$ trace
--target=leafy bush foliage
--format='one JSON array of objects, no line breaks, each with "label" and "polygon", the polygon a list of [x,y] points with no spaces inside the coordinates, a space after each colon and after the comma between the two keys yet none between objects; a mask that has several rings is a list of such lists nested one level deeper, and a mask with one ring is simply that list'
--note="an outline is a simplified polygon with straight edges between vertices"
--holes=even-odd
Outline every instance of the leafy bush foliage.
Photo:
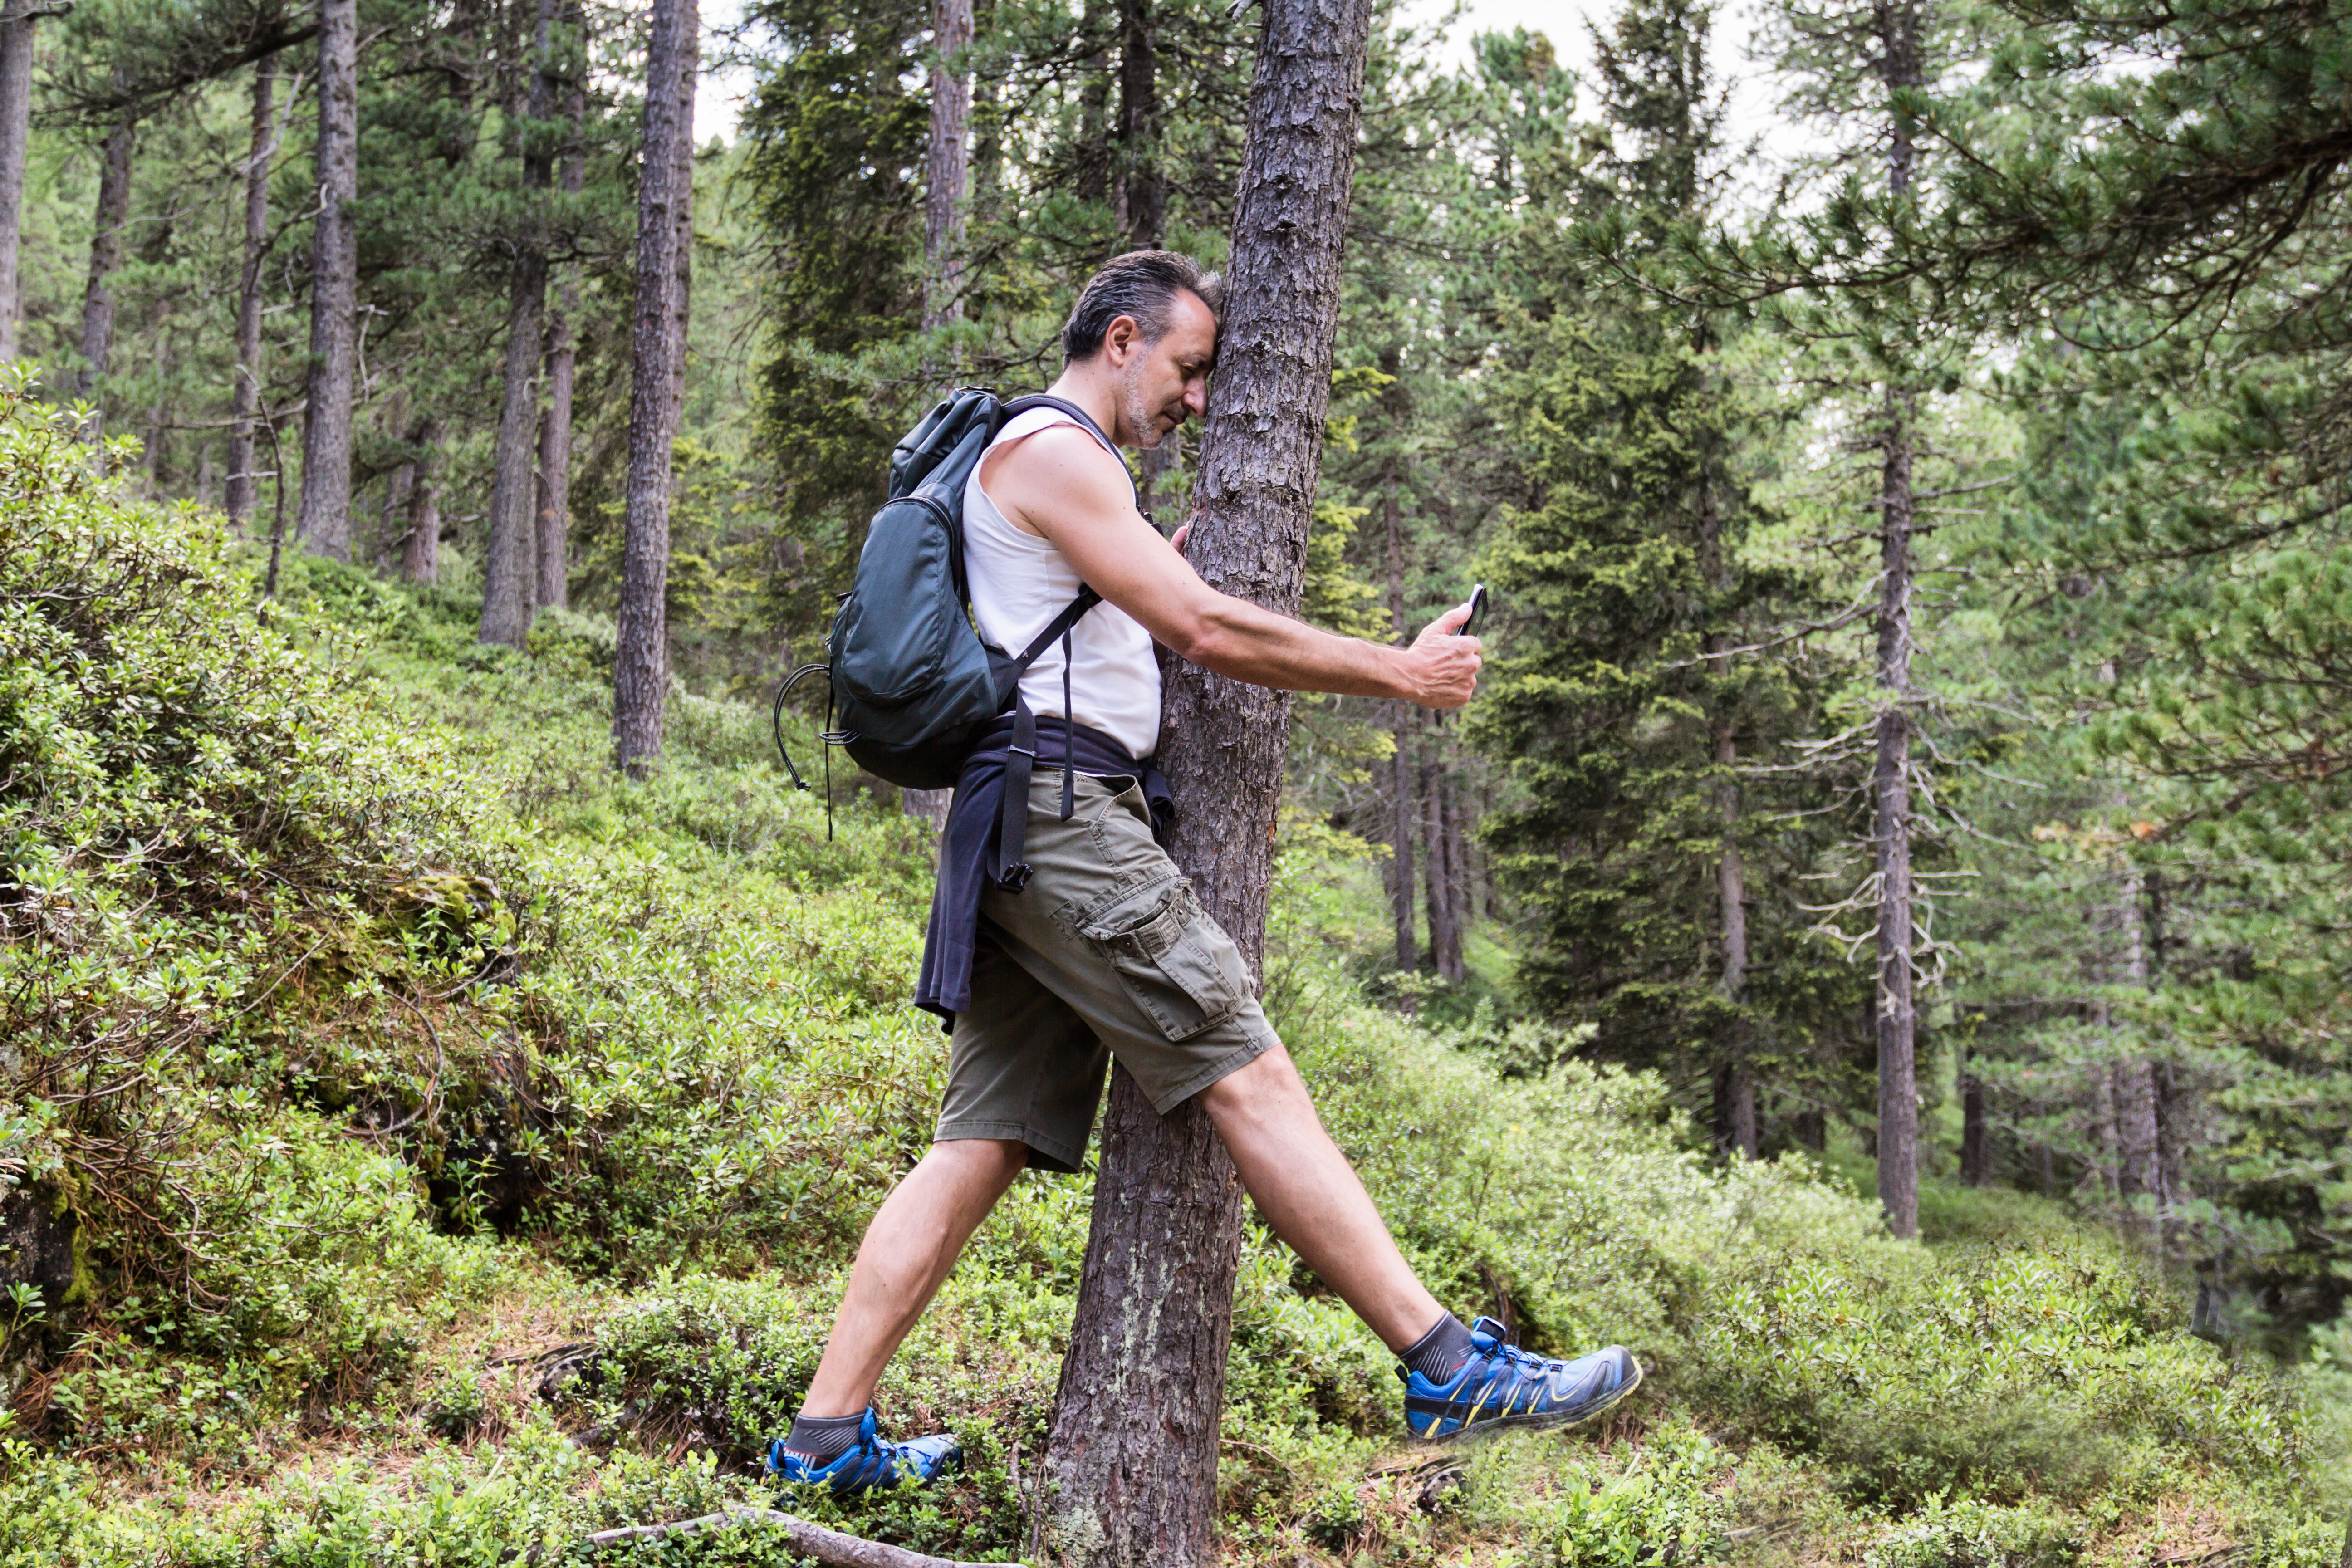
[{"label": "leafy bush foliage", "polygon": [[[76,1219],[71,1292],[2,1301],[17,1397],[0,1452],[0,1568],[20,1563],[486,1563],[568,1549],[583,1531],[742,1501],[759,1453],[800,1401],[864,1216],[927,1142],[944,1054],[935,1023],[904,1005],[929,887],[922,830],[846,777],[832,803],[793,790],[771,763],[765,711],[677,691],[666,765],[642,783],[611,774],[596,623],[551,618],[524,655],[474,647],[472,605],[301,561],[264,618],[237,546],[201,515],[125,504],[21,393],[0,404],[0,1174]],[[2285,1563],[2322,1533],[2306,1503],[2322,1444],[2292,1381],[2189,1339],[2176,1302],[2127,1252],[2041,1208],[1945,1226],[1937,1248],[1896,1244],[1836,1174],[1800,1160],[1715,1168],[1654,1078],[1579,1064],[1573,1040],[1484,1012],[1461,1032],[1422,1027],[1370,1004],[1349,976],[1348,840],[1293,824],[1277,888],[1268,1002],[1329,1123],[1434,1290],[1559,1354],[1622,1340],[1649,1366],[1650,1388],[1594,1436],[1514,1438],[1454,1468],[1404,1458],[1392,1358],[1285,1247],[1254,1227],[1238,1282],[1221,1482],[1228,1550],[1250,1561],[1334,1552],[1409,1563],[1514,1552],[1560,1563],[1708,1561],[1755,1536],[1752,1510],[1831,1519],[1851,1561],[2048,1563],[2157,1496],[2220,1497]],[[1019,1554],[1087,1233],[1088,1180],[1030,1174],[1016,1184],[889,1373],[877,1401],[898,1428],[956,1430],[969,1458],[953,1486],[865,1501],[793,1498],[794,1510],[936,1552],[997,1560]],[[667,1561],[766,1561],[772,1545],[737,1531],[646,1549]],[[537,1394],[534,1343],[553,1334],[565,1374]]]}]

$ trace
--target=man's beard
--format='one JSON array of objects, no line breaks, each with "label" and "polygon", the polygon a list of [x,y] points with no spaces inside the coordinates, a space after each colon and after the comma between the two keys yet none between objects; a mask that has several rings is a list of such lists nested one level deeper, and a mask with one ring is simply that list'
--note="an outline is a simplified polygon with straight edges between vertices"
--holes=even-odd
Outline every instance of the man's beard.
[{"label": "man's beard", "polygon": [[1141,385],[1140,365],[1122,378],[1119,388],[1120,413],[1139,449],[1150,450],[1159,447],[1171,431],[1163,431],[1159,422],[1160,416],[1176,411],[1164,405],[1155,407]]}]

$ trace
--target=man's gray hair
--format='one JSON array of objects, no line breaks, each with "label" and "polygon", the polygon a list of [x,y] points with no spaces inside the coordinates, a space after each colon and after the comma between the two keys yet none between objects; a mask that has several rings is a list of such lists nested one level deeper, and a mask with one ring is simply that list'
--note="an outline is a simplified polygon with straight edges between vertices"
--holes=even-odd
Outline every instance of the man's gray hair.
[{"label": "man's gray hair", "polygon": [[1143,249],[1125,253],[1106,263],[1086,284],[1062,334],[1066,363],[1089,359],[1100,351],[1112,322],[1123,315],[1136,321],[1147,343],[1156,342],[1168,331],[1177,293],[1187,290],[1199,297],[1213,316],[1223,316],[1223,279],[1184,255],[1166,250]]}]

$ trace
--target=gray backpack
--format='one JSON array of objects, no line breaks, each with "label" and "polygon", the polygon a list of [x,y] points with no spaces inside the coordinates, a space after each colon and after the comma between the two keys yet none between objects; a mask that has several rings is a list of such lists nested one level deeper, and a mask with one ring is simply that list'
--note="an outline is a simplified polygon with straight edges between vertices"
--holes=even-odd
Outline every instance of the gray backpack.
[{"label": "gray backpack", "polygon": [[985,644],[974,626],[965,570],[962,521],[964,490],[989,444],[1009,417],[1034,408],[1053,406],[1101,435],[1094,421],[1077,406],[1050,396],[1031,395],[1003,402],[986,389],[965,388],[943,399],[892,451],[888,500],[873,516],[851,590],[844,595],[828,639],[828,662],[801,666],[777,690],[773,717],[778,749],[796,786],[808,787],[784,750],[781,722],[785,699],[802,679],[822,673],[831,679],[825,745],[840,745],[861,768],[903,788],[952,788],[981,731],[1010,710],[1034,727],[1018,690],[1021,677],[1047,647],[1064,641],[1067,683],[1067,635],[1101,596],[1084,589],[1017,655]]}]

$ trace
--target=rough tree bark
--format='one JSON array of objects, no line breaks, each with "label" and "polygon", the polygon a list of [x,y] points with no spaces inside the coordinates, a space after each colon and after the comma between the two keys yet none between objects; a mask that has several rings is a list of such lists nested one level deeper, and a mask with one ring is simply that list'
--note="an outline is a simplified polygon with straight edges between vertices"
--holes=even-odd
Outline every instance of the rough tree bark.
[{"label": "rough tree bark", "polygon": [[1083,201],[1108,201],[1110,197],[1110,155],[1108,142],[1110,79],[1108,50],[1101,45],[1109,27],[1103,16],[1103,0],[1085,0],[1078,30],[1079,38],[1093,46],[1085,58],[1079,97],[1079,121],[1075,191]]},{"label": "rough tree bark", "polygon": [[1984,1186],[1990,1175],[1990,1148],[1984,1083],[1975,1068],[1976,1049],[1967,1032],[1963,1032],[1958,1072],[1962,1110],[1962,1134],[1959,1161],[1962,1184],[1972,1188]]},{"label": "rough tree bark", "polygon": [[[1120,53],[1115,155],[1118,167],[1114,210],[1129,248],[1157,248],[1165,245],[1165,180],[1160,154],[1160,108],[1159,96],[1156,22],[1150,0],[1118,0]],[[1137,482],[1140,507],[1155,522],[1163,490],[1171,490],[1182,460],[1182,434],[1180,428],[1160,446],[1139,453]]]},{"label": "rough tree bark", "polygon": [[[2160,1158],[2159,1100],[2155,1064],[2144,1056],[2119,1058],[2114,1066],[2117,1141],[2117,1195],[2126,1231],[2151,1242],[2160,1232],[2161,1212],[2166,1200]],[[2120,915],[2124,942],[2121,983],[2138,990],[2148,988],[2149,970],[2146,942],[2146,899],[2138,868],[2129,865],[2124,874]]]},{"label": "rough tree bark", "polygon": [[[534,552],[538,578],[534,598],[538,608],[568,606],[569,474],[572,443],[572,411],[577,354],[573,324],[581,309],[577,264],[569,265],[548,325],[546,353],[547,405],[541,431],[539,501]],[[560,162],[559,188],[572,198],[584,188],[584,143],[585,89],[584,17],[580,5],[567,4],[561,19],[566,140]]]},{"label": "rough tree bark", "polygon": [[[1913,956],[1914,942],[1913,822],[1910,775],[1914,560],[1913,432],[1916,401],[1908,392],[1890,386],[1884,397],[1880,500],[1881,585],[1875,628],[1875,677],[1883,696],[1875,725],[1874,853],[1877,880],[1877,1188],[1891,1232],[1901,1238],[1917,1235],[1917,1110]],[[1917,86],[1921,76],[1919,20],[1916,3],[1885,4],[1878,11],[1882,73],[1891,94]],[[1888,167],[1890,192],[1899,202],[1910,193],[1916,157],[1915,127],[1898,103],[1893,110]]]},{"label": "rough tree bark", "polygon": [[419,453],[408,494],[407,531],[404,543],[403,574],[411,583],[430,584],[437,581],[437,545],[441,523],[437,506],[439,479],[441,428],[438,421],[428,416],[420,423],[412,443]]},{"label": "rough tree bark", "polygon": [[1433,731],[1420,755],[1420,817],[1423,837],[1424,878],[1429,931],[1429,966],[1441,979],[1450,982],[1463,978],[1456,869],[1453,855],[1459,837],[1452,829],[1447,772],[1438,752]]},{"label": "rough tree bark", "polygon": [[[969,169],[967,143],[971,90],[964,62],[974,36],[972,0],[935,0],[932,15],[934,59],[929,71],[929,130],[926,167],[924,302],[920,323],[924,332],[937,331],[961,319],[961,247],[965,232]],[[905,813],[930,823],[935,834],[943,831],[953,796],[952,789],[930,790],[906,789],[900,797]]]},{"label": "rough tree bark", "polygon": [[[1736,770],[1738,763],[1736,729],[1727,716],[1718,716],[1714,728],[1715,803],[1723,835],[1716,866],[1720,994],[1731,1011],[1717,1081],[1717,1134],[1724,1148],[1752,1161],[1759,1154],[1755,1082],[1748,1060],[1750,1040],[1748,1020],[1742,1009],[1749,954],[1745,904],[1745,869],[1738,836],[1741,806]],[[1698,539],[1700,568],[1710,595],[1719,604],[1726,600],[1733,580],[1730,556],[1723,536],[1723,519],[1713,465],[1717,453],[1713,432],[1702,430],[1697,438],[1698,465],[1693,500]],[[1721,670],[1718,659],[1727,649],[1730,639],[1712,630],[1701,641],[1711,669]],[[1712,331],[1703,323],[1696,336],[1696,346],[1704,357],[1715,348]]]},{"label": "rough tree bark", "polygon": [[1875,728],[1874,851],[1877,879],[1877,1189],[1890,1228],[1896,1237],[1914,1237],[1917,1230],[1917,1113],[1913,948],[1912,816],[1909,770],[1913,562],[1911,552],[1913,512],[1909,398],[1890,392],[1885,399],[1881,508],[1882,584],[1876,630],[1876,677],[1883,694]]},{"label": "rough tree bark", "polygon": [[[1744,859],[1736,836],[1740,814],[1738,788],[1732,772],[1737,761],[1736,739],[1731,724],[1723,722],[1717,729],[1717,761],[1723,772],[1717,784],[1717,810],[1725,830],[1717,868],[1721,961],[1721,990],[1726,1002],[1735,1009],[1741,1006],[1749,956],[1745,905]],[[1732,1020],[1726,1067],[1724,1131],[1727,1148],[1751,1161],[1759,1158],[1759,1145],[1755,1081],[1748,1059],[1749,1035],[1745,1016],[1736,1014]]]},{"label": "rough tree bark", "polygon": [[30,132],[33,58],[37,19],[53,9],[45,0],[0,0],[0,361],[16,357],[20,312],[20,250],[22,207]]},{"label": "rough tree bark", "polygon": [[[1418,712],[1410,703],[1393,703],[1391,779],[1392,805],[1392,909],[1397,968],[1408,974],[1417,967],[1418,954],[1414,910],[1415,869],[1414,843],[1414,768],[1412,740]],[[1388,601],[1393,634],[1401,643],[1410,636],[1404,610],[1402,532],[1395,492],[1395,477],[1391,473],[1383,482]],[[1409,993],[1405,999],[1407,1013],[1418,1010],[1414,998]]]},{"label": "rough tree bark", "polygon": [[1449,923],[1446,946],[1440,959],[1440,974],[1453,984],[1467,978],[1464,944],[1470,918],[1472,877],[1466,836],[1466,813],[1461,780],[1454,769],[1449,767],[1441,772],[1439,783],[1444,807],[1443,829]]},{"label": "rough tree bark", "polygon": [[969,174],[968,140],[971,89],[965,59],[974,37],[972,0],[934,0],[932,25],[936,58],[929,68],[929,129],[926,168],[924,330],[935,331],[961,319],[961,247],[965,231]]},{"label": "rough tree bark", "polygon": [[[1114,1071],[1081,1290],[1045,1461],[1047,1546],[1070,1568],[1202,1568],[1215,1561],[1216,1463],[1243,1194],[1227,1154],[1197,1102],[1159,1118],[1124,1071]],[[1211,586],[1288,614],[1297,607],[1324,430],[1370,16],[1370,0],[1265,0],[1238,197],[1220,360],[1195,490],[1197,515],[1187,555]],[[1262,963],[1274,826],[1288,736],[1289,698],[1181,664],[1169,672],[1160,757],[1185,803],[1169,847],[1209,911],[1231,933],[1255,972]]]},{"label": "rough tree bark", "polygon": [[650,20],[632,344],[632,389],[613,727],[615,767],[640,775],[661,752],[668,668],[666,604],[672,462],[686,350],[692,204],[692,121],[698,45],[698,19],[696,0],[653,0]]},{"label": "rough tree bark", "polygon": [[351,556],[351,462],[356,351],[356,291],[357,98],[356,79],[357,0],[320,0],[316,224],[312,254],[312,308],[298,531],[313,552],[348,563]]},{"label": "rough tree bark", "polygon": [[245,172],[244,245],[240,279],[225,510],[232,521],[241,523],[250,514],[257,496],[256,418],[259,404],[261,328],[261,268],[268,235],[268,174],[277,137],[273,101],[277,79],[273,62],[264,61],[256,66],[252,95],[249,152]]},{"label": "rough tree bark", "polygon": [[1157,247],[1165,241],[1165,190],[1159,153],[1160,110],[1157,86],[1157,53],[1152,0],[1117,0],[1120,37],[1119,103],[1117,125],[1118,191],[1122,227],[1130,247]]},{"label": "rough tree bark", "polygon": [[[78,380],[78,395],[86,400],[96,396],[109,368],[113,340],[116,309],[111,281],[121,259],[128,222],[137,122],[126,112],[110,132],[101,148],[101,165],[82,316],[79,345],[84,363]],[[87,431],[93,443],[103,437],[103,412]]]},{"label": "rough tree bark", "polygon": [[520,647],[530,628],[537,593],[535,450],[539,433],[537,374],[541,366],[548,263],[533,195],[551,184],[551,162],[544,135],[553,89],[551,50],[555,0],[537,0],[533,43],[533,67],[518,136],[526,205],[512,258],[502,385],[484,566],[485,590],[477,640]]}]

